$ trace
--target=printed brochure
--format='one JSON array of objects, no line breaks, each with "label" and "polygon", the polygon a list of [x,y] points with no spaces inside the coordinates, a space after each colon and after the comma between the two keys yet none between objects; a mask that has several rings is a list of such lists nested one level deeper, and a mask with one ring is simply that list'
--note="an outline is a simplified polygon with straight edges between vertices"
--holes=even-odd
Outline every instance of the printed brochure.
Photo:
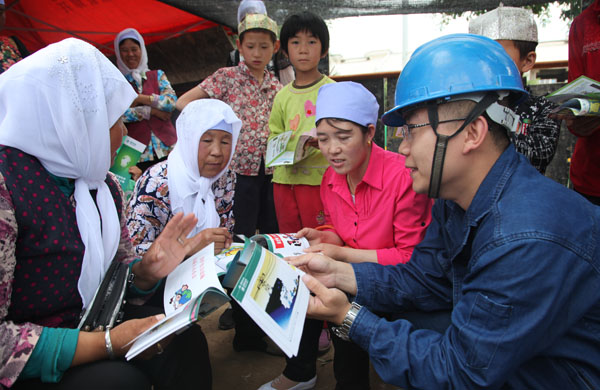
[{"label": "printed brochure", "polygon": [[[276,233],[278,234],[260,234],[253,236],[249,239],[244,236],[246,247],[252,241],[256,242],[263,247],[280,257],[296,256],[305,254],[304,249],[309,247],[309,244],[305,237],[300,238],[296,238],[294,234]],[[244,262],[249,259],[238,256],[229,262],[225,276],[222,285],[227,288],[233,288],[238,281],[247,263]]]},{"label": "printed brochure", "polygon": [[131,137],[125,136],[123,139],[122,144],[118,151],[113,164],[110,169],[111,172],[115,174],[127,198],[132,193],[135,183],[131,178],[129,171],[129,168],[136,165],[146,147],[143,143],[138,141]]},{"label": "printed brochure", "polygon": [[155,344],[170,334],[180,331],[200,319],[204,318],[230,300],[218,280],[214,255],[214,244],[212,243],[183,262],[169,274],[166,280],[163,301],[165,313],[165,318],[133,340],[133,344],[126,355],[127,360],[131,359],[149,347]]},{"label": "printed brochure", "polygon": [[132,345],[126,356],[127,360],[131,359],[169,335],[183,330],[195,322],[209,315],[230,300],[219,281],[218,275],[225,274],[223,285],[232,288],[231,295],[266,334],[290,357],[297,354],[304,323],[310,293],[301,279],[303,272],[287,263],[282,257],[303,254],[303,248],[310,246],[305,238],[297,238],[291,234],[268,234],[245,238],[245,244],[235,243],[229,248],[214,256],[214,243],[206,247],[180,264],[166,279],[163,301],[166,317],[133,340]]},{"label": "printed brochure", "polygon": [[270,167],[286,165],[292,165],[304,159],[310,155],[312,151],[311,148],[317,150],[308,144],[308,142],[316,138],[316,129],[312,129],[314,130],[300,135],[298,141],[294,150],[288,150],[288,145],[295,135],[293,131],[287,131],[272,138],[268,141],[266,154],[265,156],[266,166]]},{"label": "printed brochure", "polygon": [[281,349],[290,358],[297,355],[306,315],[310,293],[301,278],[304,273],[288,263],[280,257],[269,251],[256,242],[249,240],[240,256],[240,262],[246,265],[231,295],[257,324]]},{"label": "printed brochure", "polygon": [[547,99],[560,105],[556,108],[551,112],[569,116],[596,116],[600,115],[600,82],[585,76],[581,76],[552,93],[546,96]]}]

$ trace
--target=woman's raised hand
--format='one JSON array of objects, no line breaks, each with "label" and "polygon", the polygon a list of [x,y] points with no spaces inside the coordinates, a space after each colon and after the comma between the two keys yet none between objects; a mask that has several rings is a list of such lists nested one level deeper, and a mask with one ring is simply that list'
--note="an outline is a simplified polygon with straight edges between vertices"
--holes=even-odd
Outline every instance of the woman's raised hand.
[{"label": "woman's raised hand", "polygon": [[202,240],[201,233],[189,238],[185,238],[192,231],[197,222],[197,218],[193,214],[183,215],[183,213],[178,213],[171,219],[143,257],[141,261],[135,264],[132,271],[136,275],[134,282],[137,287],[143,290],[150,290],[161,279],[167,276],[193,249],[199,245]]}]

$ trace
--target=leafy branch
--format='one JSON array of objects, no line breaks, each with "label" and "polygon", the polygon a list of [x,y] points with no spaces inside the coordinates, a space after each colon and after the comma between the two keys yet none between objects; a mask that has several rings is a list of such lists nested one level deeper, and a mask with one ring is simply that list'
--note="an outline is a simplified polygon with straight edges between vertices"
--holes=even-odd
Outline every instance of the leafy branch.
[{"label": "leafy branch", "polygon": [[[531,9],[533,13],[539,17],[543,23],[549,21],[550,15],[550,5],[553,3],[557,3],[564,6],[561,9],[561,19],[571,22],[575,17],[581,13],[582,9],[591,4],[594,0],[561,0],[554,2],[549,2],[545,4],[539,4],[524,6],[524,8]],[[452,20],[464,16],[469,20],[490,10],[478,10],[476,11],[445,13],[443,14],[441,23],[445,25],[449,23]]]}]

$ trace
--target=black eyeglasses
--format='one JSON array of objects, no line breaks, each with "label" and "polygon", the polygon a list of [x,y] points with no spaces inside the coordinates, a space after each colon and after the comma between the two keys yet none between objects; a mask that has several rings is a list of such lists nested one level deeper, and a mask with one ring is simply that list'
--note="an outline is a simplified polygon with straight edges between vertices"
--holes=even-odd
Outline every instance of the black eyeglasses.
[{"label": "black eyeglasses", "polygon": [[[407,141],[411,141],[413,137],[412,134],[412,130],[418,128],[429,126],[432,124],[430,123],[424,123],[422,124],[406,124],[398,128],[396,132],[396,137],[401,137]],[[439,121],[438,124],[446,123],[450,122],[459,121],[463,121],[467,118],[458,118],[456,119],[452,119]]]}]

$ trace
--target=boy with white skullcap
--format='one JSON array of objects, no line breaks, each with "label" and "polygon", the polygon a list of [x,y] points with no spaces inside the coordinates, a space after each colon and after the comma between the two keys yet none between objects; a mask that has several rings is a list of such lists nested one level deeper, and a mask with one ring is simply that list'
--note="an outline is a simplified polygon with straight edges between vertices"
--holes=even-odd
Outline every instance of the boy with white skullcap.
[{"label": "boy with white skullcap", "polygon": [[[538,29],[531,10],[513,7],[501,6],[470,21],[469,33],[485,36],[494,40],[501,44],[517,66],[522,75],[534,67],[536,59],[536,49],[538,42]],[[530,94],[528,99],[515,108],[516,113],[520,115],[522,125],[518,132],[513,134],[512,139],[517,151],[525,155],[536,169],[543,174],[554,156],[560,133],[560,122],[547,117],[555,105],[543,97],[534,96]]]}]

